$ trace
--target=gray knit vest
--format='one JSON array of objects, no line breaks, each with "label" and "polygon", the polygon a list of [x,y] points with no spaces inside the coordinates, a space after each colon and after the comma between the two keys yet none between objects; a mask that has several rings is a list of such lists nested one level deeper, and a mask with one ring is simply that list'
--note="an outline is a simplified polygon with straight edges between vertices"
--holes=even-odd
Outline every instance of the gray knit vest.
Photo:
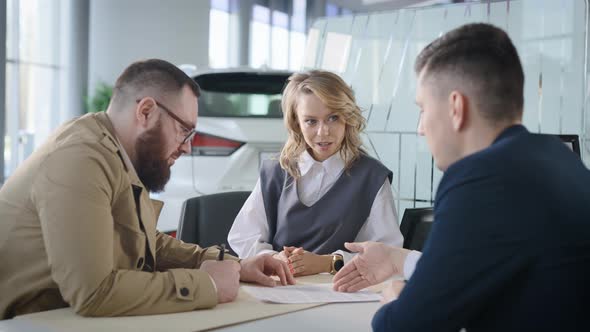
[{"label": "gray knit vest", "polygon": [[274,250],[281,251],[284,246],[291,246],[302,247],[306,250],[319,254],[329,254],[337,250],[345,250],[344,242],[353,242],[370,213],[375,197],[388,177],[391,184],[392,172],[377,160],[363,154],[349,170],[344,172],[329,190],[316,203],[309,207],[305,206],[299,199],[297,191],[297,182],[282,168],[277,160],[265,160],[261,168],[260,180],[263,199],[269,227],[269,236],[268,243],[272,244]]}]

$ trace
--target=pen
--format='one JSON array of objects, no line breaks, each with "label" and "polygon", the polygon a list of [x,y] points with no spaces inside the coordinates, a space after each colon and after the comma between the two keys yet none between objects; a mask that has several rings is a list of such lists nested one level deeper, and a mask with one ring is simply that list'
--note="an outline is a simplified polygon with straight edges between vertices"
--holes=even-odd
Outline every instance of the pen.
[{"label": "pen", "polygon": [[218,261],[223,261],[224,259],[225,248],[225,244],[221,244],[219,250],[219,252],[217,258]]}]

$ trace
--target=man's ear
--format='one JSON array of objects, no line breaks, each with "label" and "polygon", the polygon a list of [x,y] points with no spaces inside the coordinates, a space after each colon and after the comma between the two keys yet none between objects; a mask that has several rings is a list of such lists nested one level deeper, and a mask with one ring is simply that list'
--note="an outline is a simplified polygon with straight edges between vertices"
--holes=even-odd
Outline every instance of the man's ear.
[{"label": "man's ear", "polygon": [[135,110],[135,115],[136,119],[140,126],[148,127],[150,122],[152,121],[155,116],[157,106],[155,100],[149,96],[138,101]]},{"label": "man's ear", "polygon": [[449,108],[450,112],[449,115],[451,118],[453,128],[456,132],[461,131],[464,127],[467,120],[468,111],[467,108],[468,107],[467,100],[465,95],[458,91],[455,90],[450,93],[448,103],[449,101]]}]

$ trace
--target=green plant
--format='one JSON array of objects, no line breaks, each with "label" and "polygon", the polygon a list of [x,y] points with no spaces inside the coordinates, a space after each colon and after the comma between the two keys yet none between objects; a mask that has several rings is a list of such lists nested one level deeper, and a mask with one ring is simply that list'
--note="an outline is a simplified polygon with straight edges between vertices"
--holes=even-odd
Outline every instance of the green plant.
[{"label": "green plant", "polygon": [[95,89],[93,97],[86,97],[86,112],[91,113],[97,112],[106,111],[113,93],[113,87],[105,83],[98,83]]}]

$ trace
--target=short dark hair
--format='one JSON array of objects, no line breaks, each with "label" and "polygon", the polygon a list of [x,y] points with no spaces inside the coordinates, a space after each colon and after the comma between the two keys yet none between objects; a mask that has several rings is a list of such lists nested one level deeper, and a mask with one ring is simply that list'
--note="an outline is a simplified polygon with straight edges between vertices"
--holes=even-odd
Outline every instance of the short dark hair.
[{"label": "short dark hair", "polygon": [[451,75],[451,78],[460,78],[469,84],[469,89],[474,92],[474,100],[483,117],[494,123],[510,120],[519,119],[522,115],[524,100],[523,93],[524,75],[521,63],[516,49],[506,32],[501,29],[489,24],[478,23],[464,25],[448,32],[435,40],[423,49],[416,59],[415,70],[418,75],[425,69],[425,76],[435,76],[439,74]]},{"label": "short dark hair", "polygon": [[136,90],[151,88],[158,91],[163,94],[179,93],[185,85],[189,86],[196,97],[200,97],[200,88],[196,82],[175,65],[164,60],[158,59],[148,59],[135,62],[128,66],[118,78],[113,89],[113,100],[118,99],[120,95],[124,95],[127,89]]}]

